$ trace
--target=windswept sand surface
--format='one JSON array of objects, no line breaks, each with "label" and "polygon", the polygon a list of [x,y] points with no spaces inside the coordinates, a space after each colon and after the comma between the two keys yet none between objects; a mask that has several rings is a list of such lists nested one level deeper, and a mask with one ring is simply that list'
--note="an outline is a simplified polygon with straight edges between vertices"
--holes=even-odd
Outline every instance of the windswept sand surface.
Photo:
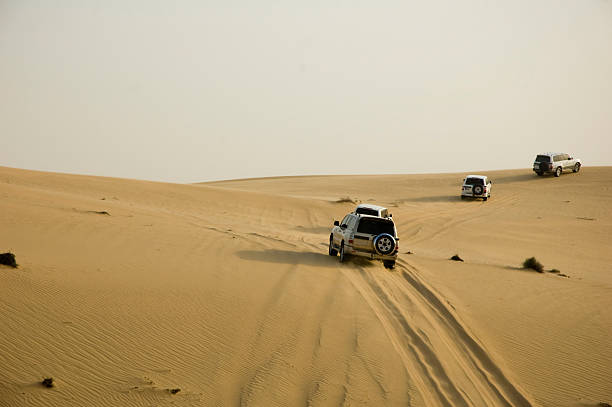
[{"label": "windswept sand surface", "polygon": [[[459,187],[464,174],[300,177],[258,179],[184,185],[26,171],[0,167],[0,252],[11,251],[17,255],[18,270],[0,266],[0,406],[361,406],[591,406],[612,401],[612,167],[589,168],[557,178],[536,176],[526,170],[485,172],[494,182],[492,199],[487,202],[459,200]],[[355,206],[334,202],[343,197],[389,206],[399,227],[401,256],[395,271],[385,270],[380,263],[356,260],[343,264],[326,254],[330,225]],[[532,256],[569,277],[520,270],[521,261]],[[57,386],[48,390],[38,384],[45,377],[53,377]],[[446,260],[456,252],[466,261],[462,263]],[[174,396],[168,389],[181,388]]]}]

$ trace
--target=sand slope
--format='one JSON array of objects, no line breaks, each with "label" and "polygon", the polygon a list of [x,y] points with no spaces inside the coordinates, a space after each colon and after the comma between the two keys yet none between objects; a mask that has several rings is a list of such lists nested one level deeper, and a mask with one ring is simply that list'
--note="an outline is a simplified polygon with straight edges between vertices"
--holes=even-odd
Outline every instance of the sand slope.
[{"label": "sand slope", "polygon": [[[15,252],[20,269],[0,268],[0,405],[98,405],[271,406],[275,405],[546,406],[582,406],[611,401],[612,350],[609,338],[612,328],[612,251],[612,168],[584,168],[580,174],[538,178],[527,170],[487,172],[494,182],[493,198],[487,203],[459,201],[459,185],[463,174],[303,177],[243,180],[193,185],[182,185],[26,171],[0,167],[0,250]],[[389,205],[399,227],[401,256],[396,270],[389,272],[378,263],[356,260],[342,265],[326,254],[330,224],[353,208],[352,204],[334,202],[342,197]],[[520,271],[520,261],[532,255],[570,277]],[[49,391],[36,384],[45,376],[52,376],[58,385]],[[463,264],[446,259],[457,252],[466,260]],[[168,389],[181,388],[174,396]]]}]

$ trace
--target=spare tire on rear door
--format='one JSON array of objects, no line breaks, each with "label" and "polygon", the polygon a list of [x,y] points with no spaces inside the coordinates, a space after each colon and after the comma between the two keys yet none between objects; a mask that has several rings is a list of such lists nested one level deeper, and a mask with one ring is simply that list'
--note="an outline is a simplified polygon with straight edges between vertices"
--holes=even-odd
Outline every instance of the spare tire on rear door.
[{"label": "spare tire on rear door", "polygon": [[483,186],[479,185],[474,185],[473,188],[473,194],[476,195],[481,195],[483,192]]},{"label": "spare tire on rear door", "polygon": [[375,237],[374,242],[374,247],[377,253],[383,255],[387,255],[392,254],[396,247],[396,242],[395,238],[391,235],[387,233],[382,233]]}]

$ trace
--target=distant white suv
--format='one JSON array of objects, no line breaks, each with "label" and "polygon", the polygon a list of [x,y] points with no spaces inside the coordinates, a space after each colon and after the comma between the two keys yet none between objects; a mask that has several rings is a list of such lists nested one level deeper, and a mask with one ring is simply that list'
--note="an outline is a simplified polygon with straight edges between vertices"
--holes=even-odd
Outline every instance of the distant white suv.
[{"label": "distant white suv", "polygon": [[461,191],[461,199],[465,199],[467,197],[478,198],[482,198],[485,202],[491,195],[492,183],[486,176],[478,175],[469,175],[464,179]]},{"label": "distant white suv", "polygon": [[392,218],[386,218],[375,216],[350,213],[345,216],[341,222],[334,220],[334,225],[329,238],[329,256],[335,256],[340,255],[340,262],[344,261],[347,255],[352,255],[381,260],[386,268],[392,269],[395,265],[399,249],[397,231]]},{"label": "distant white suv", "polygon": [[561,153],[546,153],[542,154],[539,154],[534,161],[533,170],[539,177],[547,173],[553,173],[555,177],[559,177],[563,171],[570,171],[577,173],[581,167],[581,160],[577,158],[573,158],[569,154]]},{"label": "distant white suv", "polygon": [[369,204],[359,204],[353,213],[357,214],[361,214],[375,216],[385,218],[393,217],[389,213],[387,208],[381,206]]}]

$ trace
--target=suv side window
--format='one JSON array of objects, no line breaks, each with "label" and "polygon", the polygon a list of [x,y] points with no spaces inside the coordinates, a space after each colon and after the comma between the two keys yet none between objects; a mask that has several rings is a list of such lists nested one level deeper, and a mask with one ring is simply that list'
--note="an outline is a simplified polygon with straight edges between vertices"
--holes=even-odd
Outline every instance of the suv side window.
[{"label": "suv side window", "polygon": [[563,159],[562,156],[563,155],[556,155],[553,157],[553,161],[558,162],[556,161],[561,161]]},{"label": "suv side window", "polygon": [[349,214],[348,216],[347,214],[340,223],[341,226],[347,224],[350,218]]},{"label": "suv side window", "polygon": [[349,216],[348,223],[348,229],[354,229],[356,222],[357,218],[354,216]]}]

